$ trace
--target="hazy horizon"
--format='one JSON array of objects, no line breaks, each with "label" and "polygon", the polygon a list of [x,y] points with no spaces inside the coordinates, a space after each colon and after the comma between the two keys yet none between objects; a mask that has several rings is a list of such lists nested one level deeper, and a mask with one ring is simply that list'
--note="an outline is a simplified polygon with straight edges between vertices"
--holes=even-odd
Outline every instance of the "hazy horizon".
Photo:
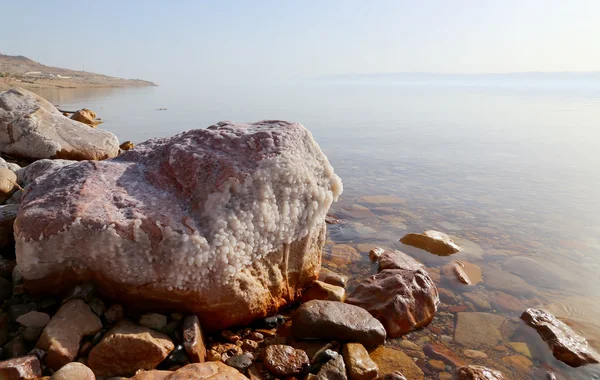
[{"label": "hazy horizon", "polygon": [[0,43],[0,52],[11,55],[22,55],[46,65],[98,73],[120,77],[145,79],[161,84],[274,83],[293,79],[332,75],[397,73],[402,72],[457,73],[564,72],[600,71],[600,51],[592,48],[600,31],[595,15],[600,14],[600,2],[582,0],[569,2],[555,0],[456,2],[435,1],[413,2],[387,0],[374,3],[346,1],[284,3],[263,1],[253,3],[184,1],[171,4],[156,2],[137,3],[109,1],[95,4],[64,1],[41,3],[26,7],[16,2],[4,4],[2,12],[7,15],[26,15],[26,22],[20,17],[5,17],[5,30],[15,31]]}]

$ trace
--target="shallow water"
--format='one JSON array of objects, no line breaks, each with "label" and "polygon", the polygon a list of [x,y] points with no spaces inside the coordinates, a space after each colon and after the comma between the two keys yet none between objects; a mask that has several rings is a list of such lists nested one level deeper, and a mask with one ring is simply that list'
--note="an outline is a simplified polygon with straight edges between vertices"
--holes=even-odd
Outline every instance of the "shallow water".
[{"label": "shallow water", "polygon": [[[344,193],[331,212],[346,222],[329,228],[330,238],[324,256],[324,266],[351,274],[355,280],[376,272],[375,266],[368,261],[368,250],[375,245],[399,249],[417,258],[434,271],[452,260],[462,260],[482,267],[484,281],[467,290],[480,298],[493,301],[500,291],[521,301],[514,308],[544,306],[588,338],[595,347],[600,350],[600,288],[597,273],[600,260],[600,203],[598,198],[600,183],[600,86],[529,85],[387,85],[329,84],[310,83],[278,86],[203,88],[184,89],[166,87],[130,89],[41,90],[37,92],[64,109],[91,108],[106,122],[100,126],[115,133],[122,140],[142,141],[153,137],[168,136],[187,129],[205,127],[221,120],[254,121],[265,119],[283,119],[301,122],[311,130],[344,182]],[[435,229],[451,234],[466,250],[450,257],[439,257],[398,242],[406,232],[421,232],[425,229]],[[509,339],[528,342],[535,367],[551,366],[569,378],[592,378],[600,373],[599,365],[572,369],[553,359],[545,343],[522,327]],[[409,340],[444,340],[443,335],[452,335],[452,312],[444,311],[432,324],[444,327],[437,335],[429,329],[409,334]],[[490,357],[469,361],[513,371],[512,378],[526,377],[501,364],[504,354],[487,347],[468,347],[447,343],[459,354],[464,348],[478,348]],[[391,195],[400,199],[380,204],[360,198],[368,195]],[[346,244],[358,250],[350,261],[334,252],[346,252],[336,244]],[[516,318],[521,312],[494,307],[492,312]],[[450,288],[465,305],[468,301],[465,290]],[[443,280],[438,286],[449,287]]]}]

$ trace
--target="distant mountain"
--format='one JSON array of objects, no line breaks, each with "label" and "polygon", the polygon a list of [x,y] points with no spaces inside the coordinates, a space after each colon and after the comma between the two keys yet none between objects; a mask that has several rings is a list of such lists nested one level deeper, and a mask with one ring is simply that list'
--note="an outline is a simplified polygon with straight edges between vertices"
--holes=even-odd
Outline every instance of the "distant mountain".
[{"label": "distant mountain", "polygon": [[11,56],[0,53],[0,88],[20,87],[33,88],[68,88],[91,87],[132,87],[155,86],[157,85],[148,81],[136,79],[126,79],[113,77],[105,75],[48,66],[41,64],[23,56]]}]

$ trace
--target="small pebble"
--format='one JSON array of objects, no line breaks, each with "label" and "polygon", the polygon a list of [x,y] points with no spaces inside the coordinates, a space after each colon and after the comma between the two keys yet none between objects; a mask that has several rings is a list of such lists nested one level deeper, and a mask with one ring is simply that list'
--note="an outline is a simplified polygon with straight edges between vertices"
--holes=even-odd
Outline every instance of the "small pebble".
[{"label": "small pebble", "polygon": [[285,322],[284,316],[280,315],[273,315],[275,316],[268,317],[264,319],[264,325],[268,328],[275,328]]},{"label": "small pebble", "polygon": [[246,373],[248,369],[252,364],[252,357],[249,356],[245,354],[240,355],[232,356],[225,361],[225,365],[226,364],[234,368],[235,368],[242,373]]}]

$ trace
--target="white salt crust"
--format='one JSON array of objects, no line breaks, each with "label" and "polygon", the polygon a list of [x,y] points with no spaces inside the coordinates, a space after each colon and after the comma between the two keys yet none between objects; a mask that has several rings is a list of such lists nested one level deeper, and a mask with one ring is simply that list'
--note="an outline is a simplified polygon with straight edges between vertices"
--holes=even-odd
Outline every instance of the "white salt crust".
[{"label": "white salt crust", "polygon": [[[116,281],[138,286],[151,283],[162,288],[195,291],[211,286],[228,283],[241,271],[271,252],[279,250],[282,246],[301,239],[322,226],[328,209],[342,192],[342,183],[308,130],[300,126],[303,130],[301,142],[294,142],[294,149],[287,148],[278,154],[258,161],[258,166],[241,183],[233,176],[219,187],[219,191],[210,194],[202,207],[202,224],[194,223],[190,229],[156,223],[162,234],[162,240],[153,247],[149,236],[140,228],[144,214],[129,221],[132,225],[134,240],[123,238],[116,230],[114,224],[105,226],[101,229],[90,227],[80,218],[54,235],[31,238],[17,235],[17,262],[26,279],[41,279],[59,268],[90,269]],[[119,166],[122,171],[128,166],[126,162],[104,163]],[[179,149],[190,149],[189,145],[170,149],[171,154]],[[177,165],[170,156],[170,165]],[[256,143],[252,139],[248,145]],[[81,247],[85,247],[84,255]]]}]

